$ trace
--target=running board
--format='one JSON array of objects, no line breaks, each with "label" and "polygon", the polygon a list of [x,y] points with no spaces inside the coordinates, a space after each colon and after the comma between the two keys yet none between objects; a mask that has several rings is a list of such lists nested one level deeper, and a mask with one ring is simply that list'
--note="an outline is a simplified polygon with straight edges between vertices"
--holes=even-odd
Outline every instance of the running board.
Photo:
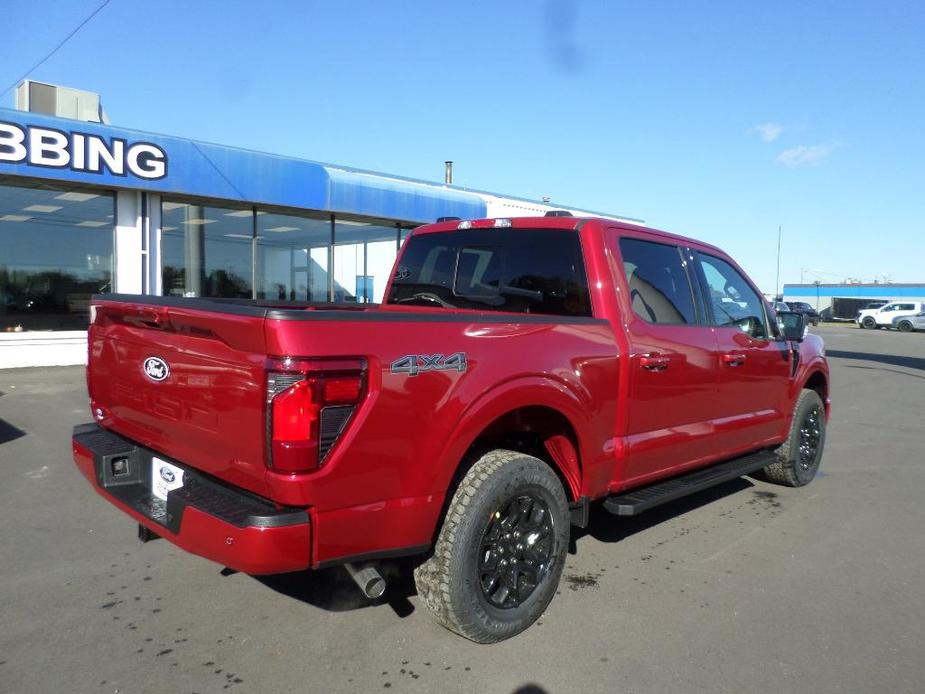
[{"label": "running board", "polygon": [[606,498],[603,503],[605,510],[617,516],[632,516],[657,506],[757,471],[776,461],[777,457],[773,452],[761,451],[666,480]]}]

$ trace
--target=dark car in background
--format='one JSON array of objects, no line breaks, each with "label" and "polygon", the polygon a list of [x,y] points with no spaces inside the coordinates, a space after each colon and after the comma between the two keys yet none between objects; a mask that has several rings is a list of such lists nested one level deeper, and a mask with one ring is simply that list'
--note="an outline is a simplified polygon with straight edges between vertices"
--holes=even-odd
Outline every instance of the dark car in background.
[{"label": "dark car in background", "polygon": [[806,324],[818,325],[821,319],[820,314],[809,304],[805,302],[785,302],[792,312],[804,315],[804,319]]}]

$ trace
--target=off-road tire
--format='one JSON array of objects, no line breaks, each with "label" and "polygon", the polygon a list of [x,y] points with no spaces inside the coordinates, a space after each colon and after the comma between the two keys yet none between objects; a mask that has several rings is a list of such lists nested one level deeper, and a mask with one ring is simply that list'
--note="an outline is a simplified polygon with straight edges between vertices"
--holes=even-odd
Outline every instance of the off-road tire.
[{"label": "off-road tire", "polygon": [[865,316],[861,321],[860,326],[865,329],[875,329],[877,326],[875,319],[870,316]]},{"label": "off-road tire", "polygon": [[[567,552],[570,528],[568,502],[563,486],[555,472],[541,460],[518,452],[495,449],[481,457],[467,472],[451,500],[432,555],[414,571],[418,595],[440,624],[466,638],[478,643],[494,643],[516,635],[527,628],[541,616],[556,593]],[[517,606],[502,609],[490,603],[480,582],[478,565],[484,536],[492,519],[503,505],[523,494],[534,495],[546,505],[552,522],[550,556],[546,571],[528,596]]]},{"label": "off-road tire", "polygon": [[[824,448],[826,428],[825,412],[822,400],[815,391],[803,388],[795,405],[788,440],[776,450],[777,461],[764,468],[765,477],[772,482],[791,487],[805,486],[814,478],[818,470]],[[800,458],[801,430],[806,422],[808,416],[814,409],[817,413],[818,441],[813,460],[807,465],[801,464]]]}]

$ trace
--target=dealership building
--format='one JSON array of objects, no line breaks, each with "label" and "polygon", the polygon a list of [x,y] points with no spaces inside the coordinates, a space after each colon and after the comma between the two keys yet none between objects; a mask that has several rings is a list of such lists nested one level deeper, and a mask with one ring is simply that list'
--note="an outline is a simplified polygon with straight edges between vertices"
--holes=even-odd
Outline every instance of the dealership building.
[{"label": "dealership building", "polygon": [[640,223],[633,219],[345,167],[110,126],[95,95],[26,81],[18,90],[17,109],[0,109],[0,368],[84,363],[89,299],[95,293],[244,298],[278,301],[380,302],[398,248],[413,227],[444,217],[474,218],[542,215],[555,209]]},{"label": "dealership building", "polygon": [[829,284],[819,282],[810,284],[785,284],[783,288],[783,300],[787,302],[802,302],[810,304],[825,320],[853,320],[858,312],[875,300],[882,304],[901,302],[925,302],[925,284],[921,283],[910,284],[900,283],[851,283]]}]

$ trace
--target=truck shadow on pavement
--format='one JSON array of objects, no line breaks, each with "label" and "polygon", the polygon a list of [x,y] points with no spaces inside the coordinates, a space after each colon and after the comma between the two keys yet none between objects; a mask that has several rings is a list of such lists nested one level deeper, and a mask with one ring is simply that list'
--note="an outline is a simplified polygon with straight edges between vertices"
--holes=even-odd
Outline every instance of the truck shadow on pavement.
[{"label": "truck shadow on pavement", "polygon": [[378,562],[377,567],[387,582],[387,589],[382,598],[375,600],[367,599],[342,567],[275,575],[252,577],[266,586],[279,593],[327,611],[340,612],[387,605],[401,618],[409,616],[415,609],[409,599],[416,594],[413,577],[414,559],[400,559]]},{"label": "truck shadow on pavement", "polygon": [[896,355],[877,353],[869,353],[849,351],[826,349],[826,357],[833,358],[877,362],[890,365],[920,370],[925,370],[925,358]]},{"label": "truck shadow on pavement", "polygon": [[[410,600],[416,593],[412,572],[417,561],[413,558],[379,562],[378,566],[381,574],[386,578],[388,585],[385,595],[376,601],[366,599],[343,568],[338,567],[327,569],[266,576],[254,576],[253,578],[278,593],[327,611],[340,612],[387,605],[401,618],[409,617],[415,609]],[[720,499],[753,487],[753,483],[745,478],[739,478],[661,506],[635,517],[618,517],[607,513],[598,503],[591,507],[591,523],[587,529],[572,527],[569,552],[574,555],[577,550],[577,542],[584,537],[589,536],[601,542],[614,543]]]},{"label": "truck shadow on pavement", "polygon": [[26,432],[23,431],[9,423],[0,417],[0,445],[16,439],[26,436]]},{"label": "truck shadow on pavement", "polygon": [[748,478],[738,478],[659,506],[637,516],[622,517],[607,513],[599,503],[592,505],[589,526],[584,529],[572,527],[570,553],[574,554],[577,550],[577,542],[584,537],[589,536],[598,541],[608,543],[615,543],[696,509],[755,486]]}]

